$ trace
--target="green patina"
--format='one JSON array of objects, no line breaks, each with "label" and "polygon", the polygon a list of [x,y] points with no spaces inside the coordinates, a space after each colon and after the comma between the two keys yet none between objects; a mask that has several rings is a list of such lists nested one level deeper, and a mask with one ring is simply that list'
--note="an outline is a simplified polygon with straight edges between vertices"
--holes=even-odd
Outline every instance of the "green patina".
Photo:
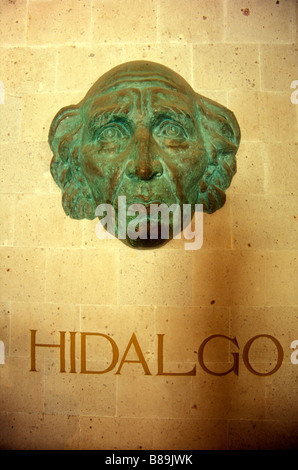
[{"label": "green patina", "polygon": [[[194,212],[195,204],[202,204],[205,212],[212,213],[224,205],[226,192],[236,171],[236,154],[240,140],[240,131],[236,118],[230,110],[211,100],[196,93],[179,74],[160,64],[144,61],[136,61],[117,66],[103,76],[94,84],[80,103],[63,108],[57,113],[50,127],[49,142],[54,155],[51,164],[52,176],[62,191],[62,203],[65,213],[75,219],[95,219],[96,207],[103,203],[110,204],[117,211],[118,196],[126,196],[126,208],[137,203],[149,208],[153,204],[179,205],[190,204]],[[165,242],[160,237],[156,240],[131,240],[128,236],[123,242],[137,248],[155,247]]]}]

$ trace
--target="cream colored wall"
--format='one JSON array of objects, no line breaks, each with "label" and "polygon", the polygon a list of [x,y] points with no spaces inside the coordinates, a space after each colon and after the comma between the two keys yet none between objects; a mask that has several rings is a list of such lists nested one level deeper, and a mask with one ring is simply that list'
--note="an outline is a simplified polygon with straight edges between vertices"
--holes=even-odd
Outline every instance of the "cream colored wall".
[{"label": "cream colored wall", "polygon": [[[295,1],[290,0],[92,0],[1,0],[1,78],[5,87],[5,104],[1,104],[1,321],[0,338],[5,344],[5,364],[0,365],[0,447],[18,449],[200,449],[293,448],[298,445],[298,366],[291,362],[291,342],[298,339],[297,254],[297,105],[291,102],[291,81],[298,79]],[[111,67],[126,61],[146,59],[165,64],[183,75],[197,91],[227,106],[234,111],[243,133],[238,156],[238,171],[227,194],[226,206],[215,214],[204,216],[204,244],[200,251],[185,251],[181,242],[173,241],[158,250],[139,252],[127,248],[118,240],[99,241],[94,234],[96,222],[71,220],[64,215],[61,204],[61,195],[49,172],[51,153],[47,143],[48,130],[55,113],[62,107],[79,101],[94,81]],[[95,332],[108,335],[116,342],[120,355],[117,366],[105,374],[80,374],[80,332]],[[241,355],[248,340],[259,334],[271,335],[279,341],[284,351],[283,364],[275,374],[259,376],[248,370]],[[263,374],[270,372],[277,362],[277,350],[271,339],[261,338],[252,345],[249,357],[252,367]],[[90,370],[104,370],[111,361],[111,346],[103,336],[87,336],[87,365]],[[240,353],[239,375],[213,376],[203,370],[198,362],[198,348],[205,339],[214,334],[236,337],[239,346],[218,338],[206,346],[205,361],[211,371],[224,371],[231,367],[234,353]],[[59,372],[59,348],[36,348],[36,372],[30,372],[30,330],[37,330],[36,342],[58,344],[61,330],[66,332],[66,373]],[[114,373],[134,332],[152,375],[145,375],[142,363],[124,363],[119,375]],[[196,365],[196,376],[157,376],[157,334],[164,334],[164,371],[189,372]],[[70,332],[75,332],[76,373],[70,373]],[[132,346],[127,359],[138,360]]]}]

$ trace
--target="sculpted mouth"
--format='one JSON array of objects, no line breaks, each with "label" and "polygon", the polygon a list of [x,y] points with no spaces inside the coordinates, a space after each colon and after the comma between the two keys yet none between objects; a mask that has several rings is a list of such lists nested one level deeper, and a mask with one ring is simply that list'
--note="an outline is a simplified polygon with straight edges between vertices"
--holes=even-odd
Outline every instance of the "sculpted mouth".
[{"label": "sculpted mouth", "polygon": [[162,200],[162,198],[154,197],[155,198],[149,197],[137,196],[130,201],[130,200],[127,200],[127,205],[140,204],[147,206],[151,204],[161,204],[165,201]]},{"label": "sculpted mouth", "polygon": [[[126,198],[126,203],[123,209],[125,206],[125,210],[126,210],[131,206],[137,205],[141,205],[145,207],[148,213],[149,213],[151,206],[155,205],[160,206],[161,204],[165,204],[165,201],[161,198],[147,199],[136,197],[131,200],[127,199]],[[116,200],[114,206],[114,207],[117,213],[119,209],[119,205],[118,200]]]},{"label": "sculpted mouth", "polygon": [[152,195],[145,196],[141,194],[138,194],[132,199],[131,203],[135,203],[142,202],[148,203],[151,199],[152,201]]},{"label": "sculpted mouth", "polygon": [[171,204],[179,204],[179,198],[174,183],[169,182],[166,178],[151,180],[150,182],[140,181],[133,183],[124,179],[124,183],[119,185],[112,199],[112,205],[117,212],[120,206],[127,208],[134,204],[140,204],[144,206],[148,209],[150,205],[155,204],[159,205],[164,204],[171,206]]}]

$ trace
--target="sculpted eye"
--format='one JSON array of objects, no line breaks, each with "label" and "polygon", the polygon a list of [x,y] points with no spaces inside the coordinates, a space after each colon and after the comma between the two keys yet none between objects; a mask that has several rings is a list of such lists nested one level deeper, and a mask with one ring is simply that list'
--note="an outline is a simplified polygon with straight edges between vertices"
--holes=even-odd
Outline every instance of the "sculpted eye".
[{"label": "sculpted eye", "polygon": [[97,140],[102,142],[103,143],[116,143],[117,141],[121,141],[124,138],[128,136],[128,133],[126,129],[120,124],[112,123],[114,124],[109,124],[100,129],[96,136]]},{"label": "sculpted eye", "polygon": [[187,135],[183,127],[178,123],[171,121],[165,121],[158,127],[157,131],[157,135],[160,137],[164,137],[169,139],[178,140],[183,140],[187,138]]}]

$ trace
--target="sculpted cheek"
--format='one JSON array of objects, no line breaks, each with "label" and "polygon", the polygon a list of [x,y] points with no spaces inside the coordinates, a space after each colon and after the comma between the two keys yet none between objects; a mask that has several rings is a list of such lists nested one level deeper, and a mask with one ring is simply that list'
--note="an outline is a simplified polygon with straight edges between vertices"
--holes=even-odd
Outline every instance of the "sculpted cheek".
[{"label": "sculpted cheek", "polygon": [[184,151],[174,152],[163,152],[163,159],[166,165],[169,178],[174,182],[178,198],[184,203],[193,203],[196,199],[196,195],[201,179],[202,178],[207,165],[207,155],[205,149],[200,146],[202,145],[194,145],[196,146],[190,147]]},{"label": "sculpted cheek", "polygon": [[99,177],[103,176],[104,172],[102,166],[103,165],[100,165],[99,155],[99,151],[90,146],[86,146],[82,151],[82,166],[83,172],[87,178],[89,174],[89,176],[95,177]]},{"label": "sculpted cheek", "polygon": [[200,183],[204,175],[207,165],[207,155],[205,150],[200,149],[193,152],[193,156],[189,158],[185,165],[187,169],[184,173],[183,177],[185,189],[185,193],[188,200],[193,203],[196,202],[197,193],[199,188]]},{"label": "sculpted cheek", "polygon": [[94,148],[93,146],[85,146],[81,153],[82,157],[82,171],[92,191],[95,200],[97,204],[105,202],[107,203],[111,202],[113,198],[113,194],[117,191],[123,170],[121,170],[121,162],[117,161],[117,159],[109,159],[98,147]]}]

